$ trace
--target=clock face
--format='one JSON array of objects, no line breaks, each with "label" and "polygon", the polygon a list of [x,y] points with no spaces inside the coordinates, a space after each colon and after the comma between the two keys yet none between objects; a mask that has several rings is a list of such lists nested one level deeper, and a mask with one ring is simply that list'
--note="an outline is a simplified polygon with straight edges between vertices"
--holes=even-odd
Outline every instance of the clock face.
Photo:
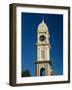
[{"label": "clock face", "polygon": [[43,35],[41,35],[39,39],[41,40],[39,41],[44,41],[45,40],[45,36]]}]

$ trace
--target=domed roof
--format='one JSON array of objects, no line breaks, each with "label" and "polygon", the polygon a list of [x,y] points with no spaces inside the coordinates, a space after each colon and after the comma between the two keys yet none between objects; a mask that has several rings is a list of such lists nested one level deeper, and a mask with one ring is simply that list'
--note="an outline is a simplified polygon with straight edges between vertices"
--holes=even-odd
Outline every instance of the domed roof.
[{"label": "domed roof", "polygon": [[45,22],[44,21],[43,19],[42,21],[38,26],[38,32],[48,32],[48,28]]}]

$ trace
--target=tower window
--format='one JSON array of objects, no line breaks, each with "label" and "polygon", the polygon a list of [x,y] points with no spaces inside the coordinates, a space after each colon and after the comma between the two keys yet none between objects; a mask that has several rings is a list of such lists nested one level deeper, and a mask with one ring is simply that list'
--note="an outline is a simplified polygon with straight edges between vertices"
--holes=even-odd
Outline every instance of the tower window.
[{"label": "tower window", "polygon": [[43,68],[41,68],[40,72],[40,76],[45,76],[45,69]]}]

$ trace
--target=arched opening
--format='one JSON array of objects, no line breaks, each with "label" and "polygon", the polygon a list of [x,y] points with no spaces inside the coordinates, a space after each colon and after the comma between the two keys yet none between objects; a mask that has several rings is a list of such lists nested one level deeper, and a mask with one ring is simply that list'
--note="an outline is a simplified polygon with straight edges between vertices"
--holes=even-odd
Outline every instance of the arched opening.
[{"label": "arched opening", "polygon": [[45,69],[43,68],[41,68],[40,72],[40,76],[45,76]]}]

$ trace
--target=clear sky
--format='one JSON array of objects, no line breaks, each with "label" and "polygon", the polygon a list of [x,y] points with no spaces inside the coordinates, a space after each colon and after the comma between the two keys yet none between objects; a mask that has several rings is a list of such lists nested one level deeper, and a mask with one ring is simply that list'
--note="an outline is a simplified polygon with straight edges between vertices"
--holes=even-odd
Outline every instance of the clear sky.
[{"label": "clear sky", "polygon": [[36,34],[38,26],[42,21],[43,17],[44,19],[44,20],[48,27],[50,35],[50,41],[51,47],[50,56],[52,63],[52,67],[56,75],[62,75],[63,73],[63,15],[51,14],[45,14],[29,13],[22,13],[21,16],[22,26],[20,27],[22,27],[21,31],[22,29],[21,37],[22,35],[21,39],[22,37],[21,42],[22,46],[21,51],[22,59],[21,57],[22,63],[21,62],[22,69],[21,67],[22,71],[25,70],[29,70],[32,76],[35,76],[35,66],[34,62],[36,61],[36,40],[37,32]]}]

